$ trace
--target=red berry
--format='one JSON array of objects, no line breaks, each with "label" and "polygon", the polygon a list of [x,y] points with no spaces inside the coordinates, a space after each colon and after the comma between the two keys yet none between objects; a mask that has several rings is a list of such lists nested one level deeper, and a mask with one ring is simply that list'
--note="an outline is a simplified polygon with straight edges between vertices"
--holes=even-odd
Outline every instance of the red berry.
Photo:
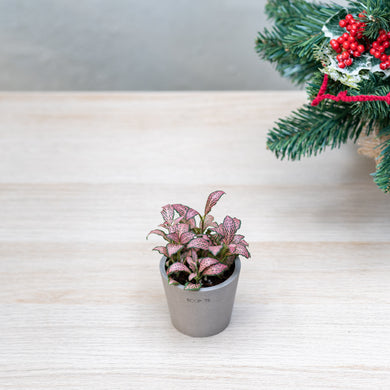
[{"label": "red berry", "polygon": [[382,45],[380,45],[377,50],[381,53],[383,53],[385,49]]},{"label": "red berry", "polygon": [[338,47],[338,43],[335,39],[331,39],[330,41],[330,45],[332,46],[337,45]]},{"label": "red berry", "polygon": [[348,42],[352,43],[356,41],[356,40],[353,36],[349,36],[348,38]]},{"label": "red berry", "polygon": [[374,48],[371,48],[369,52],[370,52],[371,55],[375,55],[376,51]]},{"label": "red berry", "polygon": [[350,21],[354,20],[353,15],[349,14],[347,14],[345,18],[346,21]]},{"label": "red berry", "polygon": [[347,41],[345,41],[342,46],[343,46],[344,49],[348,50],[350,46],[350,43]]},{"label": "red berry", "polygon": [[358,46],[359,45],[355,42],[353,42],[350,44],[350,48],[354,51],[356,51]]},{"label": "red berry", "polygon": [[387,69],[387,63],[385,62],[383,62],[379,64],[380,68],[380,69],[385,70]]},{"label": "red berry", "polygon": [[344,38],[341,36],[337,38],[337,42],[340,44],[342,44],[344,42]]},{"label": "red berry", "polygon": [[360,57],[361,56],[361,52],[357,50],[353,52],[354,57]]},{"label": "red berry", "polygon": [[348,66],[352,65],[353,61],[352,58],[349,58],[345,60],[345,65]]},{"label": "red berry", "polygon": [[384,62],[387,60],[388,56],[386,54],[382,54],[380,58],[381,61]]},{"label": "red berry", "polygon": [[[341,55],[344,60],[350,57],[350,54],[346,51],[344,51]],[[339,57],[338,55],[337,57]]]},{"label": "red berry", "polygon": [[336,56],[336,60],[339,62],[342,62],[343,60],[343,58],[342,54],[340,54]]},{"label": "red berry", "polygon": [[376,49],[379,47],[379,43],[376,41],[375,40],[372,44],[372,46],[375,50]]},{"label": "red berry", "polygon": [[381,57],[381,53],[380,52],[376,50],[374,54],[374,57],[378,59]]},{"label": "red berry", "polygon": [[386,49],[390,47],[390,42],[388,41],[384,41],[386,42],[383,42],[382,46]]},{"label": "red berry", "polygon": [[350,32],[351,37],[353,37],[357,36],[357,32],[358,34],[357,30],[353,29],[351,29]]},{"label": "red berry", "polygon": [[365,49],[364,45],[358,45],[357,50],[362,53],[366,50]]},{"label": "red berry", "polygon": [[347,21],[343,19],[339,21],[339,26],[343,28],[345,28],[347,25]]},{"label": "red berry", "polygon": [[361,39],[363,36],[362,32],[358,32],[356,36],[357,39]]},{"label": "red berry", "polygon": [[349,34],[347,33],[343,33],[342,36],[344,40],[347,40],[349,38]]},{"label": "red berry", "polygon": [[347,65],[343,62],[339,62],[338,64],[339,68],[345,68],[346,66]]}]

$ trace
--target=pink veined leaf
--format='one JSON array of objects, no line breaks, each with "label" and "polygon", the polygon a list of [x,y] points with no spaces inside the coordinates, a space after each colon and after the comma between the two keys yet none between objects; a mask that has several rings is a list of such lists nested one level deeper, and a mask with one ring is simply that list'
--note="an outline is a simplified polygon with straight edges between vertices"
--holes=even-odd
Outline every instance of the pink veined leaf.
[{"label": "pink veined leaf", "polygon": [[163,206],[161,213],[163,218],[165,222],[172,222],[174,218],[174,208],[172,207],[173,206],[169,204],[165,206]]},{"label": "pink veined leaf", "polygon": [[228,247],[230,253],[234,254],[237,246],[236,244],[229,244]]},{"label": "pink veined leaf", "polygon": [[179,282],[178,282],[171,277],[169,277],[168,282],[169,285],[179,285]]},{"label": "pink veined leaf", "polygon": [[236,232],[236,226],[234,220],[229,216],[227,216],[224,218],[223,225],[226,232],[225,238],[225,242],[226,244],[230,244]]},{"label": "pink veined leaf", "polygon": [[177,213],[181,216],[184,216],[186,213],[189,207],[181,204],[173,204],[172,206]]},{"label": "pink veined leaf", "polygon": [[180,238],[180,242],[183,244],[186,244],[195,237],[196,237],[196,234],[192,232],[187,232],[183,234],[182,234]]},{"label": "pink veined leaf", "polygon": [[238,244],[236,247],[234,254],[241,255],[247,258],[250,258],[250,254],[246,247],[244,245]]},{"label": "pink veined leaf", "polygon": [[185,223],[181,223],[177,225],[177,230],[176,230],[180,236],[181,235],[189,231],[189,225]]},{"label": "pink veined leaf", "polygon": [[227,265],[220,263],[212,265],[204,270],[203,275],[215,276],[220,274],[224,272],[228,267]]},{"label": "pink veined leaf", "polygon": [[201,284],[199,283],[196,284],[188,282],[185,286],[184,289],[185,290],[197,291],[200,290],[201,286]]},{"label": "pink veined leaf", "polygon": [[215,232],[221,236],[224,237],[226,235],[226,231],[223,225],[221,224],[217,225],[215,228],[211,228],[209,229]]},{"label": "pink veined leaf", "polygon": [[193,272],[196,272],[197,265],[195,260],[190,256],[187,256],[186,259],[186,261],[190,268]]},{"label": "pink veined leaf", "polygon": [[227,231],[223,224],[220,224],[218,228],[218,233],[222,235],[221,236],[225,237],[227,235]]},{"label": "pink veined leaf", "polygon": [[212,243],[211,239],[210,238],[207,234],[203,234],[201,237],[209,243],[210,246]]},{"label": "pink veined leaf", "polygon": [[187,221],[187,222],[190,228],[193,229],[197,227],[196,224],[196,222],[194,218],[191,219]]},{"label": "pink veined leaf", "polygon": [[157,251],[158,251],[158,252],[166,257],[170,257],[168,255],[167,248],[164,246],[158,246],[152,249]]},{"label": "pink veined leaf", "polygon": [[240,229],[241,225],[241,220],[238,219],[234,217],[233,220],[235,224],[236,228],[236,231]]},{"label": "pink veined leaf", "polygon": [[175,254],[184,247],[183,245],[179,244],[173,244],[169,243],[168,245],[167,243],[167,248],[168,256],[166,257],[170,257]]},{"label": "pink veined leaf", "polygon": [[206,268],[218,263],[220,262],[216,259],[208,257],[200,259],[199,263],[200,263],[199,269],[199,273],[202,273]]},{"label": "pink veined leaf", "polygon": [[188,278],[189,282],[190,281],[196,277],[198,275],[194,272],[190,274]]},{"label": "pink veined leaf", "polygon": [[161,236],[165,239],[166,239],[166,233],[163,231],[159,229],[155,229],[151,231],[150,231],[147,236],[148,239],[149,235],[154,234]]},{"label": "pink veined leaf", "polygon": [[163,222],[163,223],[158,225],[159,227],[163,227],[164,228],[169,229],[170,225],[168,222]]},{"label": "pink veined leaf", "polygon": [[194,261],[197,262],[198,260],[197,250],[193,248],[191,250],[191,256]]},{"label": "pink veined leaf", "polygon": [[173,233],[171,233],[166,236],[167,238],[175,243],[179,243],[180,241],[179,235],[175,232]]},{"label": "pink veined leaf", "polygon": [[193,218],[198,215],[199,215],[199,212],[191,208],[189,208],[186,213],[185,215],[185,219],[188,220],[192,219]]},{"label": "pink veined leaf", "polygon": [[190,269],[184,264],[180,262],[175,262],[177,263],[173,263],[167,270],[167,275],[169,276],[173,273],[178,272],[182,272],[191,273]]},{"label": "pink veined leaf", "polygon": [[249,245],[244,239],[240,241],[240,244],[247,246]]},{"label": "pink veined leaf", "polygon": [[172,224],[175,225],[181,224],[180,223],[184,218],[184,216],[179,216],[178,218],[174,219]]},{"label": "pink veined leaf", "polygon": [[207,215],[206,216],[203,223],[203,227],[205,230],[210,227],[214,227],[214,228],[218,226],[216,222],[214,222],[214,218],[211,214]]},{"label": "pink veined leaf", "polygon": [[204,214],[207,215],[216,204],[219,201],[220,197],[226,193],[223,191],[218,190],[211,193],[208,197],[207,202],[206,200],[205,210]]},{"label": "pink veined leaf", "polygon": [[215,246],[210,246],[208,249],[215,257],[220,251],[223,247],[223,245],[219,245]]},{"label": "pink veined leaf", "polygon": [[208,241],[207,241],[203,238],[195,238],[188,243],[187,247],[190,248],[195,248],[207,250],[208,249],[210,245]]},{"label": "pink veined leaf", "polygon": [[244,238],[244,236],[242,235],[237,234],[233,237],[232,242],[233,244],[237,244],[241,242]]}]

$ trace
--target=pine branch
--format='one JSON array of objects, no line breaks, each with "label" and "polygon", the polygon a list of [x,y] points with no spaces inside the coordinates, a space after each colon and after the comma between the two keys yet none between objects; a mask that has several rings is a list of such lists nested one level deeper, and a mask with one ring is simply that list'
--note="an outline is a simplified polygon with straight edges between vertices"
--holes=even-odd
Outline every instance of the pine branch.
[{"label": "pine branch", "polygon": [[313,73],[319,68],[320,64],[314,53],[313,47],[323,45],[327,40],[321,30],[323,25],[329,17],[333,15],[338,6],[328,7],[322,4],[317,4],[309,3],[304,0],[269,0],[266,7],[266,11],[270,17],[275,19],[275,26],[271,31],[267,30],[259,34],[256,43],[256,50],[260,57],[271,62],[277,63],[277,70],[284,76],[299,84],[309,80]]},{"label": "pine branch", "polygon": [[313,73],[318,70],[318,63],[314,61],[308,61],[302,62],[298,55],[288,50],[284,45],[280,36],[283,36],[283,32],[277,31],[274,29],[272,32],[265,29],[263,33],[259,33],[256,42],[255,48],[260,57],[272,63],[276,63],[276,69],[282,76],[290,78],[295,83],[300,84],[309,80]]},{"label": "pine branch", "polygon": [[[374,182],[378,185],[380,189],[386,193],[390,191],[390,139],[389,139],[380,145],[381,152],[379,156],[380,161],[378,165],[375,173],[373,174],[374,178]],[[388,127],[388,132],[390,135],[390,131]]]},{"label": "pine branch", "polygon": [[308,10],[301,10],[300,20],[297,20],[294,24],[290,26],[288,34],[284,38],[284,44],[293,52],[301,58],[303,58],[307,61],[311,61],[316,60],[315,52],[314,48],[322,46],[330,40],[323,35],[322,28],[325,23],[335,12],[334,8],[330,9],[323,7],[315,8],[312,14],[307,14]]},{"label": "pine branch", "polygon": [[[323,81],[322,68],[329,74],[338,70],[336,61],[334,70],[334,60],[329,57],[329,40],[321,29],[327,23],[327,35],[335,26],[336,35],[340,30],[339,19],[350,13],[366,23],[364,34],[367,38],[361,39],[368,44],[379,37],[379,30],[390,31],[390,0],[372,0],[348,1],[348,10],[336,4],[314,3],[308,0],[268,0],[266,10],[269,17],[274,20],[274,28],[259,34],[256,43],[256,50],[262,58],[276,64],[276,69],[284,76],[288,77],[298,84],[308,81],[307,90],[310,101],[316,97]],[[325,99],[316,107],[306,105],[296,111],[289,117],[278,121],[268,135],[267,146],[279,158],[299,159],[304,156],[316,155],[328,148],[337,148],[351,139],[354,143],[363,131],[368,135],[375,129],[380,129],[378,136],[385,140],[379,148],[381,152],[374,179],[377,185],[385,192],[390,192],[390,107],[385,101],[357,101],[352,102],[335,102]],[[330,77],[327,87],[327,93],[336,97],[342,91],[350,96],[367,95],[387,96],[390,92],[390,78],[384,73],[379,71],[379,59],[373,61],[371,66],[361,69],[358,77],[351,72],[343,75],[341,71]],[[390,54],[389,48],[384,54]]]},{"label": "pine branch", "polygon": [[303,156],[317,155],[328,147],[334,148],[339,147],[349,139],[357,140],[366,123],[358,118],[350,115],[348,107],[339,104],[333,105],[332,110],[324,111],[321,106],[314,107],[309,105],[305,106],[293,113],[293,115],[276,123],[277,127],[273,128],[268,134],[267,147],[282,159],[286,157],[293,160],[299,159]]},{"label": "pine branch", "polygon": [[354,7],[357,12],[366,11],[366,17],[361,20],[366,23],[366,27],[364,33],[365,36],[372,40],[377,38],[379,29],[383,29],[389,32],[390,28],[390,11],[389,7],[390,5],[388,0],[365,0],[363,1],[354,1],[350,2],[350,8]]},{"label": "pine branch", "polygon": [[324,22],[337,11],[342,8],[340,5],[334,4],[314,3],[303,0],[268,0],[265,8],[269,19],[273,19],[276,25],[293,26],[299,25],[305,17],[311,18],[314,22],[318,14],[325,16],[319,18]]}]

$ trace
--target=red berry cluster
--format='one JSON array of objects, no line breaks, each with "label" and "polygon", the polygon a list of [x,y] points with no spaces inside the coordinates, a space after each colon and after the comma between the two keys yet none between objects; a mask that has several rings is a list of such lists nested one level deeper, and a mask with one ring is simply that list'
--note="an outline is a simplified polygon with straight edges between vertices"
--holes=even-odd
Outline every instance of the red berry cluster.
[{"label": "red berry cluster", "polygon": [[[345,18],[339,21],[340,27],[345,28],[348,32],[343,33],[339,38],[330,40],[330,45],[338,54],[336,58],[338,62],[338,66],[341,68],[352,65],[353,61],[353,57],[360,57],[368,49],[369,53],[381,61],[380,65],[380,69],[385,70],[390,68],[390,55],[386,54],[385,50],[390,47],[390,32],[386,32],[385,30],[380,30],[377,40],[371,43],[363,36],[366,25],[364,22],[358,21],[349,13]],[[365,17],[366,10],[358,15],[361,19]]]},{"label": "red berry cluster", "polygon": [[[338,62],[338,66],[341,68],[352,65],[353,61],[353,57],[360,57],[365,50],[366,50],[366,46],[358,41],[363,38],[363,32],[365,28],[365,23],[355,20],[351,14],[347,14],[345,18],[339,21],[340,27],[345,28],[348,32],[343,33],[341,36],[336,39],[332,39],[330,42],[331,47],[339,54],[336,57]],[[359,18],[363,18],[365,11],[359,14]]]},{"label": "red berry cluster", "polygon": [[385,30],[380,30],[379,32],[379,36],[376,41],[373,42],[370,50],[370,54],[374,56],[376,58],[380,59],[381,63],[380,64],[380,69],[384,70],[390,67],[390,55],[385,54],[385,50],[390,47],[390,32],[386,32]]}]

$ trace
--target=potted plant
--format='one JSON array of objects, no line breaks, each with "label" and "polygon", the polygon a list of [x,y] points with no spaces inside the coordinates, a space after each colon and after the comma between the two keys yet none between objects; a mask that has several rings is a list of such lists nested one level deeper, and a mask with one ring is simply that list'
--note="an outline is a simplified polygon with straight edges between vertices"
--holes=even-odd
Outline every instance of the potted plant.
[{"label": "potted plant", "polygon": [[210,212],[225,192],[216,190],[208,196],[203,215],[190,207],[180,204],[168,204],[162,208],[163,223],[159,225],[162,229],[154,229],[148,235],[157,234],[167,241],[166,246],[158,246],[153,249],[163,255],[160,264],[160,270],[170,313],[172,324],[182,333],[195,337],[211,336],[220,332],[227,327],[230,321],[241,265],[239,255],[249,258],[248,245],[243,235],[237,234],[241,224],[239,219],[226,216],[221,224],[216,223]]}]

